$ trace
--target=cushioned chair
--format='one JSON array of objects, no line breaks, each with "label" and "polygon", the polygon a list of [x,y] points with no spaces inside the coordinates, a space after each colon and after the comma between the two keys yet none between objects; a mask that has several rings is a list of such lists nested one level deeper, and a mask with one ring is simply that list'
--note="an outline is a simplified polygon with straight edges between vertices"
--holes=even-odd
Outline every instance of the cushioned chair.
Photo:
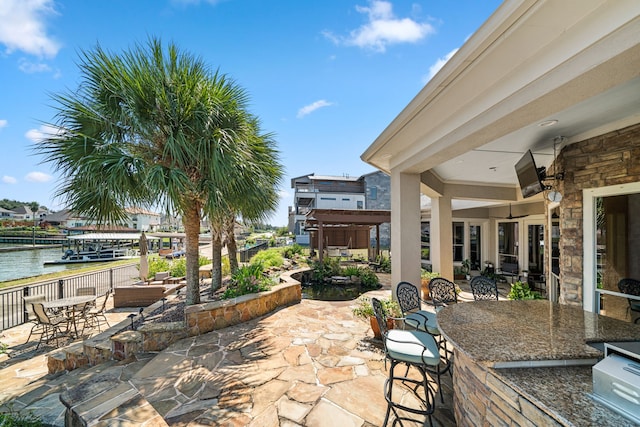
[{"label": "cushioned chair", "polygon": [[457,295],[455,283],[441,277],[432,278],[429,284],[429,294],[433,304],[437,307],[441,307],[453,303],[457,303]]},{"label": "cushioned chair", "polygon": [[498,290],[497,283],[492,279],[488,277],[484,276],[476,276],[472,278],[470,284],[471,290],[475,301],[484,300],[498,300]]},{"label": "cushioned chair", "polygon": [[[381,302],[375,298],[371,299],[375,315],[382,334],[385,354],[385,359],[390,361],[389,376],[385,383],[384,392],[387,403],[387,409],[383,426],[386,426],[392,411],[395,417],[393,425],[397,422],[402,425],[402,421],[419,422],[425,425],[427,418],[432,427],[432,420],[431,416],[434,410],[434,393],[427,375],[427,368],[436,368],[440,362],[440,357],[437,344],[432,335],[420,331],[393,329],[387,329],[386,317],[383,310]],[[394,401],[393,388],[398,382],[408,386],[420,403],[419,407],[411,407],[401,401]],[[395,368],[400,364],[404,364],[408,368],[405,375],[396,375]],[[409,370],[412,366],[420,375],[408,376]],[[421,420],[410,418],[410,414],[425,416]]]},{"label": "cushioned chair", "polygon": [[427,311],[421,309],[421,301],[418,288],[414,285],[405,281],[399,283],[396,289],[396,293],[399,305],[404,317],[404,321],[406,325],[413,329],[431,334],[436,340],[440,349],[442,350],[441,359],[437,369],[433,370],[428,368],[429,372],[436,373],[441,400],[444,404],[444,399],[441,384],[441,374],[448,372],[451,373],[450,369],[451,365],[449,354],[446,345],[446,340],[443,338],[437,325],[435,313]]},{"label": "cushioned chair", "polygon": [[[629,278],[622,278],[618,283],[618,287],[621,293],[636,296],[640,296],[640,281],[635,279]],[[629,306],[628,309],[633,312],[640,312],[640,300],[628,299],[627,298]],[[640,317],[637,317],[633,323],[637,323],[640,321]]]}]

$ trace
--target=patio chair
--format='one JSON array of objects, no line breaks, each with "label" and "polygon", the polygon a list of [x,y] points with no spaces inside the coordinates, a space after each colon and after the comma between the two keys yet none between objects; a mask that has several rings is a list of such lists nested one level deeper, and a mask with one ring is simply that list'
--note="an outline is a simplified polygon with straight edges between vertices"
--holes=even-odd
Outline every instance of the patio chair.
[{"label": "patio chair", "polygon": [[[640,281],[635,279],[629,278],[622,278],[618,283],[618,287],[621,293],[636,296],[640,296]],[[640,312],[640,300],[628,299],[628,310],[635,312]],[[637,317],[634,321],[634,323],[638,323],[640,321],[640,317]]]},{"label": "patio chair", "polygon": [[[42,332],[36,350],[39,348],[43,341],[47,343],[53,339],[56,339],[56,347],[58,344],[58,339],[66,333],[68,328],[68,319],[64,316],[51,316],[44,307],[42,302],[32,303],[34,313],[42,329]],[[63,323],[65,326],[65,331],[62,330]]]},{"label": "patio chair", "polygon": [[457,297],[456,284],[442,277],[436,277],[431,279],[429,286],[429,295],[436,309],[441,308],[449,304],[458,302]]},{"label": "patio chair", "polygon": [[451,373],[450,369],[451,365],[449,354],[446,344],[446,340],[442,336],[437,325],[435,313],[427,311],[421,309],[421,301],[418,288],[414,285],[405,281],[399,283],[396,289],[396,293],[399,305],[404,317],[404,323],[415,330],[431,334],[436,340],[439,348],[443,350],[440,363],[435,370],[428,368],[427,370],[437,375],[437,379],[440,392],[441,402],[444,403],[444,399],[441,384],[441,375],[447,372]]},{"label": "patio chair", "polygon": [[46,296],[38,294],[38,295],[25,296],[23,297],[25,316],[25,320],[33,323],[31,330],[25,343],[29,341],[31,336],[34,332],[38,333],[42,333],[43,328],[34,312],[32,304],[46,301]]},{"label": "patio chair", "polygon": [[111,292],[107,291],[104,296],[102,303],[98,306],[92,308],[86,313],[85,324],[88,327],[93,328],[97,327],[99,332],[101,332],[101,325],[105,324],[110,327],[108,320],[105,314],[107,302],[110,296]]},{"label": "patio chair", "polygon": [[[395,417],[393,425],[405,421],[424,423],[428,417],[430,427],[432,424],[432,415],[435,407],[434,400],[434,393],[427,375],[427,368],[436,368],[440,362],[438,347],[433,336],[424,332],[409,330],[393,329],[389,330],[387,326],[386,317],[380,301],[376,297],[371,300],[377,322],[382,333],[385,356],[385,366],[388,359],[390,363],[389,376],[385,383],[384,392],[387,403],[387,409],[383,426],[387,425],[391,411]],[[393,389],[396,382],[406,385],[420,403],[419,407],[410,407],[403,401],[393,401]],[[400,364],[404,364],[408,368],[405,375],[395,375],[395,368]],[[412,367],[419,372],[420,376],[413,375],[409,376],[408,371]],[[409,417],[409,414],[426,416],[424,420],[419,420]]]},{"label": "patio chair", "polygon": [[471,290],[475,301],[486,300],[498,300],[498,289],[496,281],[488,277],[484,276],[474,276],[470,282]]}]

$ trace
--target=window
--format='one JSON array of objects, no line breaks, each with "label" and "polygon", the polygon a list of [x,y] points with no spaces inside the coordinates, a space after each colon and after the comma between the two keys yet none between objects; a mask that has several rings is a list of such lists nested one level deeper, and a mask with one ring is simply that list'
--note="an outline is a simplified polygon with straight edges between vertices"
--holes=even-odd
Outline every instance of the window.
[{"label": "window", "polygon": [[500,222],[498,225],[498,252],[499,260],[498,260],[500,268],[503,268],[503,264],[514,264],[517,266],[519,262],[518,254],[519,240],[519,224],[516,222]]},{"label": "window", "polygon": [[357,209],[363,209],[364,207],[363,205],[363,201],[359,200],[357,202]]},{"label": "window", "polygon": [[463,262],[464,257],[464,223],[460,222],[454,222],[452,231],[453,235],[453,261]]},{"label": "window", "polygon": [[342,201],[350,201],[350,198],[342,198]]},{"label": "window", "polygon": [[377,187],[370,187],[368,188],[369,194],[369,198],[372,200],[377,200]]},{"label": "window", "polygon": [[472,270],[481,270],[481,225],[469,225],[470,252],[469,257]]},{"label": "window", "polygon": [[321,200],[334,200],[332,201],[338,200],[334,197],[321,197]]},{"label": "window", "polygon": [[430,222],[421,222],[421,260],[430,260]]}]

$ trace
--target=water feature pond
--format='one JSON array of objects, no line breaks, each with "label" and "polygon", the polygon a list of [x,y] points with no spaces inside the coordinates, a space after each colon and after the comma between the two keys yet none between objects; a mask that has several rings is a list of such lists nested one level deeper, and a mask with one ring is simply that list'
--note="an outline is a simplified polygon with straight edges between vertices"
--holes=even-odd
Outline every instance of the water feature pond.
[{"label": "water feature pond", "polygon": [[302,284],[302,299],[309,299],[327,301],[345,301],[354,300],[364,293],[371,290],[370,288],[366,288],[359,284],[309,284]]}]

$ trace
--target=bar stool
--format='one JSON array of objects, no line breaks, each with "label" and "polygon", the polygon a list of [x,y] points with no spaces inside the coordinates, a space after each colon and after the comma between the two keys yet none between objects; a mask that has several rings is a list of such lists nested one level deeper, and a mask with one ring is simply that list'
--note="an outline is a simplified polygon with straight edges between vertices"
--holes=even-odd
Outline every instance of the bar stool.
[{"label": "bar stool", "polygon": [[440,361],[435,370],[427,367],[427,371],[436,374],[441,402],[444,403],[444,398],[441,383],[441,375],[448,372],[451,374],[451,360],[449,352],[446,345],[446,340],[442,336],[437,325],[435,314],[421,309],[421,301],[418,288],[411,283],[403,281],[399,283],[396,289],[396,293],[399,305],[404,317],[404,323],[411,328],[422,332],[426,332],[430,334],[435,338],[439,348],[442,350]]},{"label": "bar stool", "polygon": [[[382,334],[385,354],[385,365],[387,358],[390,362],[389,377],[385,382],[384,393],[388,405],[383,426],[386,426],[392,410],[395,416],[394,425],[398,422],[402,425],[402,421],[422,422],[425,426],[428,418],[429,426],[433,425],[431,416],[435,409],[434,392],[430,384],[426,369],[436,367],[440,361],[438,347],[433,336],[425,332],[395,329],[387,329],[386,317],[379,299],[373,298],[371,300],[375,315]],[[408,386],[420,403],[420,407],[410,407],[400,402],[393,402],[393,390],[396,381]],[[395,375],[395,367],[400,364],[405,364],[408,368],[404,375]],[[408,377],[410,367],[415,368],[420,374],[419,379]],[[425,416],[424,421],[412,418],[408,415],[400,414],[398,410],[412,414]]]}]

